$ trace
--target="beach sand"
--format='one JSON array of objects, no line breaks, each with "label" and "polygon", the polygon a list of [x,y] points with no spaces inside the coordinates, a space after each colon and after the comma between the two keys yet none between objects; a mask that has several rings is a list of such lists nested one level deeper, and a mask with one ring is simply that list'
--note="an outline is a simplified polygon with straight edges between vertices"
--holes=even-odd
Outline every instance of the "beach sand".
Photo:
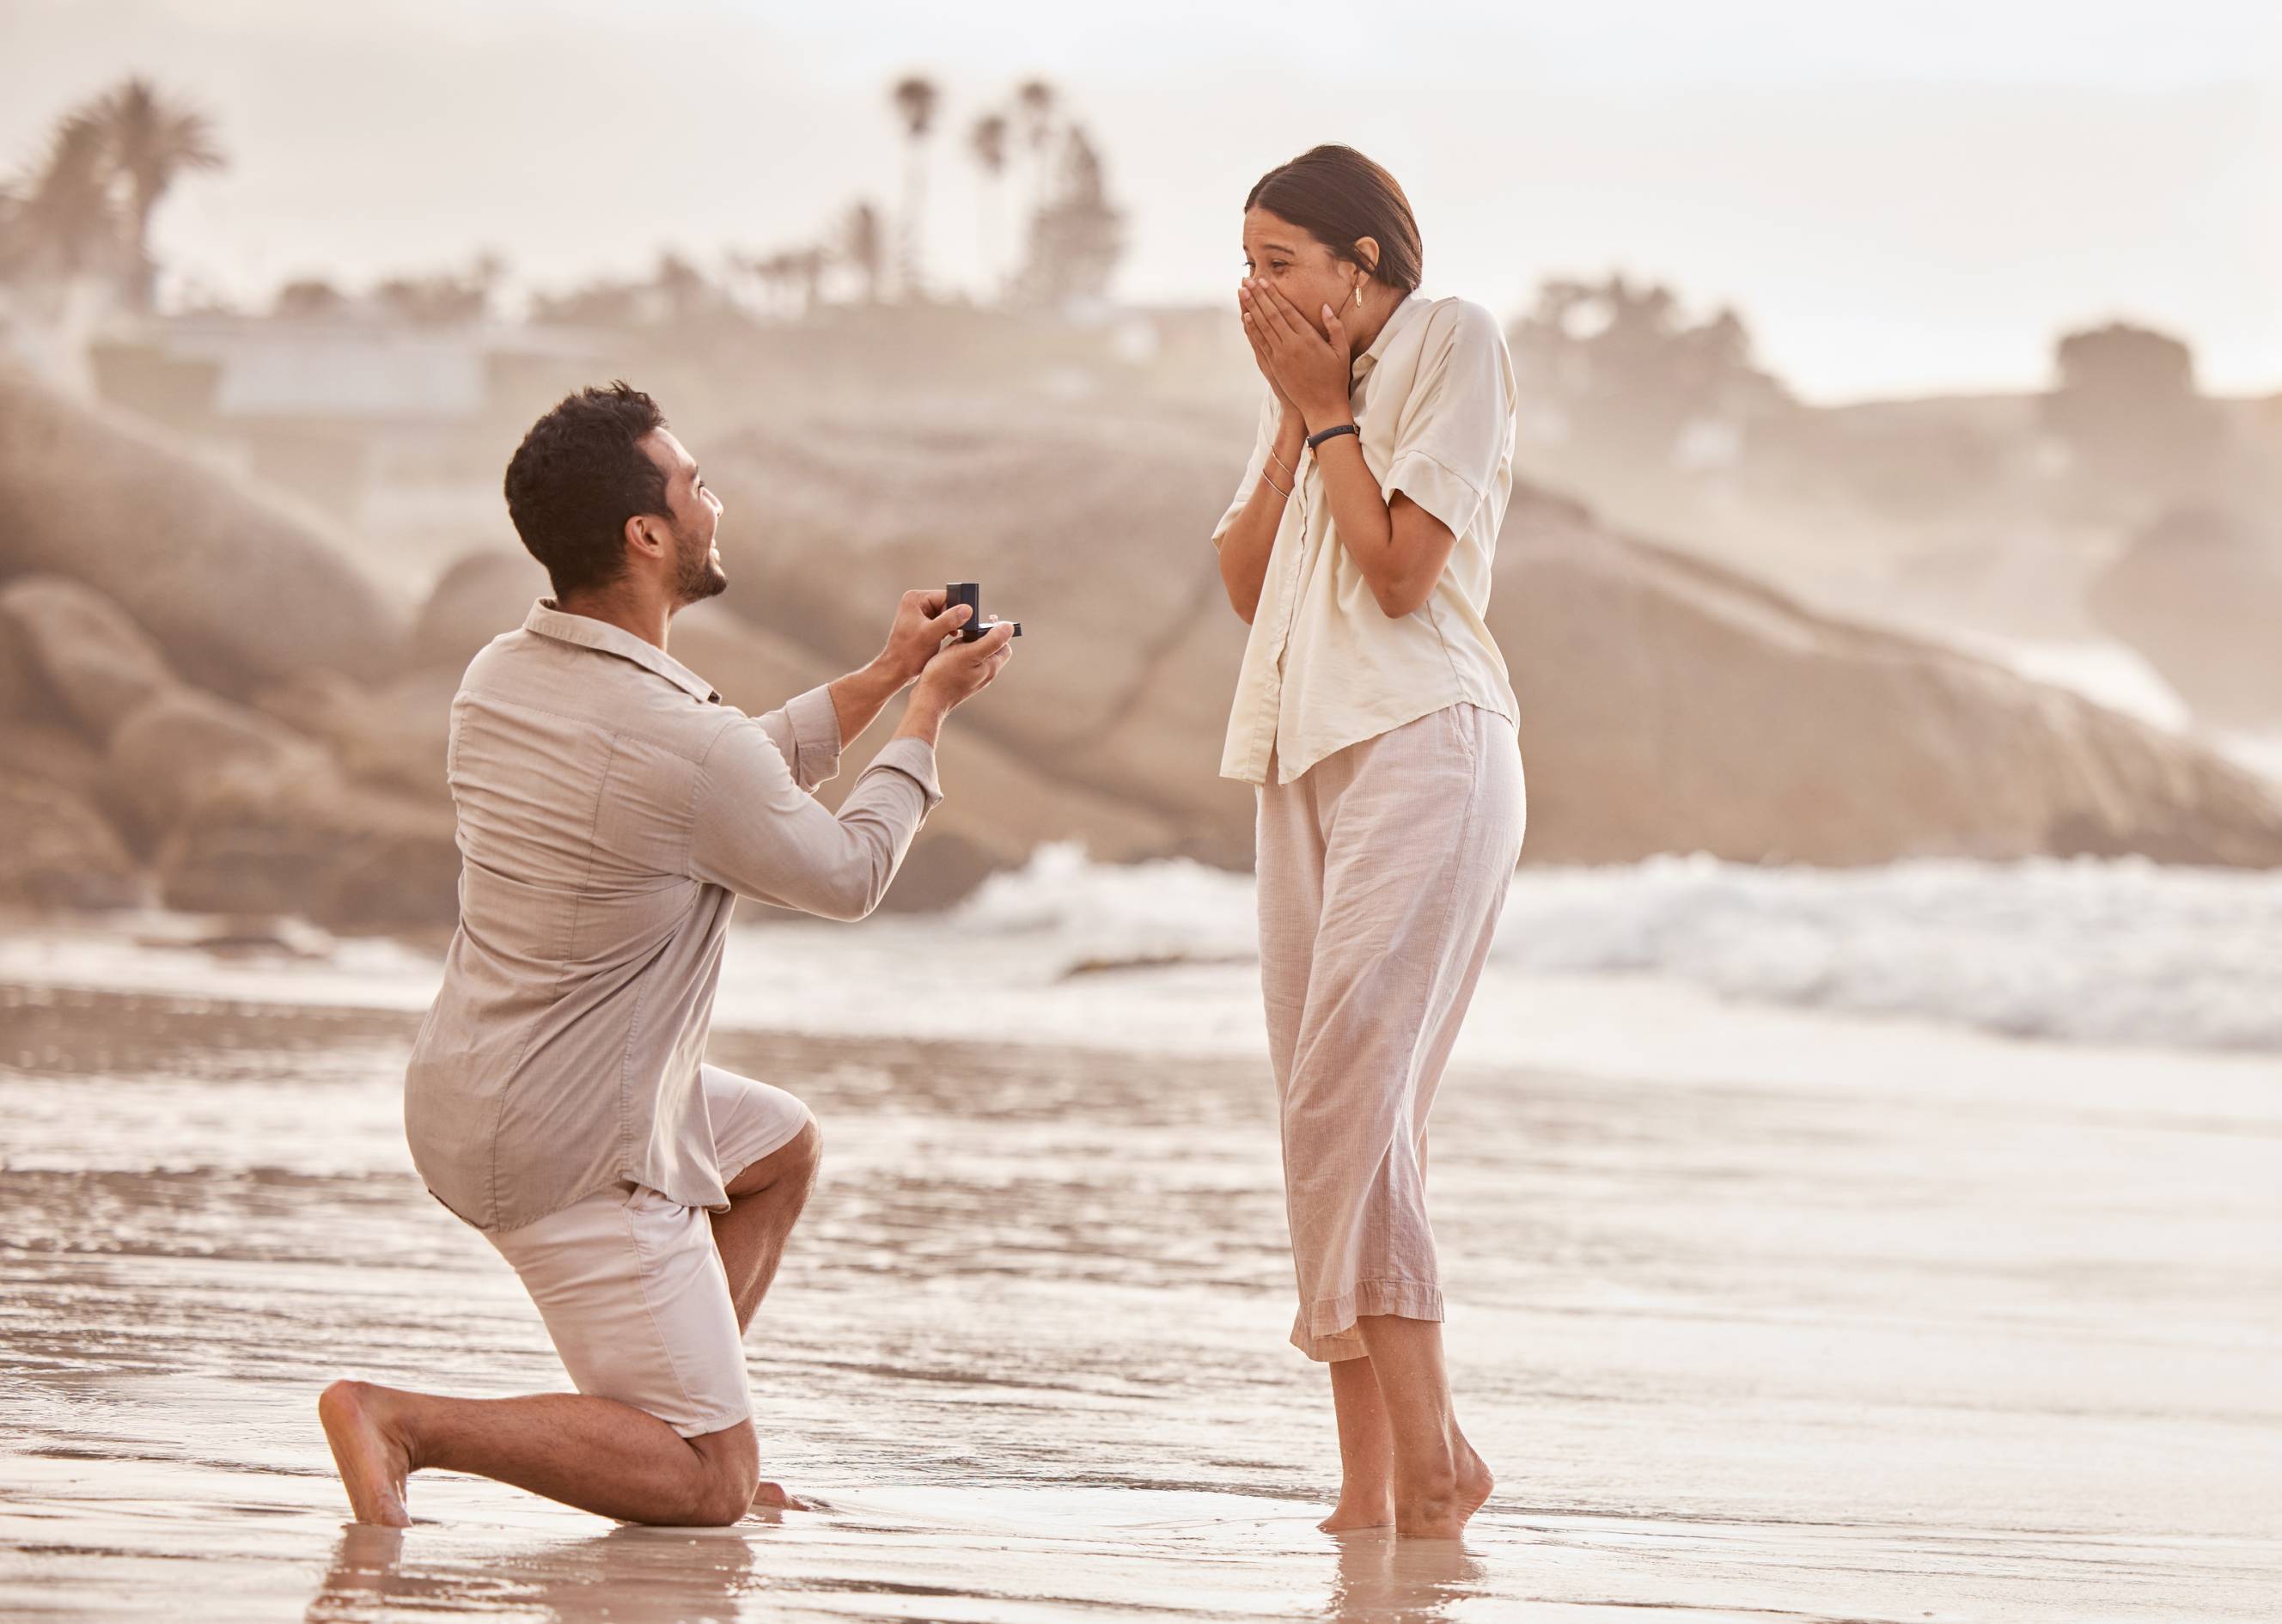
[{"label": "beach sand", "polygon": [[1253,1057],[767,1032],[717,1033],[710,1058],[802,1093],[825,1124],[827,1174],[749,1343],[766,1472],[823,1505],[719,1531],[627,1529],[471,1478],[417,1477],[406,1533],[351,1528],[313,1411],[318,1388],[342,1373],[481,1396],[566,1386],[515,1279],[412,1177],[398,1118],[400,1067],[417,1015],[294,997],[327,983],[283,958],[258,967],[271,996],[0,985],[0,1615],[13,1620],[504,1619],[1616,1620],[1665,1608],[1695,1620],[2272,1619],[2282,1605],[2282,1091],[2270,1058],[2092,1059],[1990,1037],[1929,1039],[1923,1090],[1909,1084],[1911,1028],[1862,1022],[1781,1075],[1625,1075],[1621,1041],[1596,1070],[1468,1062],[1442,1089],[1432,1157],[1461,1415],[1502,1482],[1461,1548],[1318,1535],[1336,1465],[1323,1377],[1285,1346],[1291,1294],[1267,1079]]}]

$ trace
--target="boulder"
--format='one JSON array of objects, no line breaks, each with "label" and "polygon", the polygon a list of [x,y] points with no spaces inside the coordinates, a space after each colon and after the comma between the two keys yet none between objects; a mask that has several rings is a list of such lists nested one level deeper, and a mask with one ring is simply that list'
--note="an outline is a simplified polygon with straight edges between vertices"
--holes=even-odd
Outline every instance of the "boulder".
[{"label": "boulder", "polygon": [[439,578],[415,618],[408,641],[408,662],[419,669],[448,670],[456,680],[476,653],[494,637],[520,627],[536,600],[552,594],[546,571],[524,552],[501,549],[475,552],[456,560]]},{"label": "boulder", "polygon": [[104,755],[74,728],[50,722],[19,719],[0,720],[0,762],[10,774],[59,786],[79,797],[93,803],[101,800],[105,782]]},{"label": "boulder", "polygon": [[758,625],[799,639],[841,663],[869,657],[902,590],[963,579],[982,582],[984,612],[1024,621],[1024,637],[1008,676],[956,724],[1042,772],[1168,822],[1179,847],[1248,859],[1253,803],[1250,789],[1217,779],[1220,744],[1246,629],[1227,607],[1207,539],[1249,452],[1249,423],[1199,421],[1173,410],[1072,413],[995,407],[917,422],[882,419],[746,436],[702,449],[710,480],[726,493],[720,544],[732,583],[726,601]]},{"label": "boulder", "polygon": [[195,689],[179,688],[155,695],[121,723],[112,738],[105,765],[105,797],[136,835],[151,840],[179,822],[220,787],[255,782],[275,784],[333,776],[336,767],[321,748],[255,711]]},{"label": "boulder", "polygon": [[0,612],[0,723],[28,719],[49,720],[60,713],[59,706],[41,670],[32,641],[5,612]]},{"label": "boulder", "polygon": [[371,680],[399,664],[408,607],[359,557],[356,546],[312,514],[244,484],[151,426],[56,396],[17,371],[0,369],[0,578],[40,571],[74,578],[114,600],[159,643],[173,667],[191,681],[236,698],[312,666]]},{"label": "boulder", "polygon": [[437,667],[415,671],[377,688],[354,682],[334,672],[314,672],[255,696],[256,709],[327,748],[343,773],[354,781],[435,803],[449,799],[446,774],[451,704],[461,674],[455,670]]},{"label": "boulder", "polygon": [[136,862],[92,801],[61,783],[17,771],[12,765],[0,772],[0,905],[36,909],[110,909],[134,906],[143,899],[144,886]]},{"label": "boulder", "polygon": [[0,620],[8,626],[8,636],[68,717],[96,742],[106,741],[128,715],[151,699],[179,686],[157,643],[114,602],[77,580],[52,575],[34,575],[10,581],[0,591]]},{"label": "boulder", "polygon": [[456,916],[459,861],[449,809],[358,787],[326,773],[284,777],[248,773],[220,774],[161,842],[155,864],[163,900],[171,907],[193,912],[299,915],[337,931],[398,931],[450,927]]},{"label": "boulder", "polygon": [[2147,529],[2092,584],[2088,604],[2100,626],[2139,651],[2201,719],[2218,726],[2263,731],[2282,726],[2282,537],[2238,517],[2207,509],[2176,513]]}]

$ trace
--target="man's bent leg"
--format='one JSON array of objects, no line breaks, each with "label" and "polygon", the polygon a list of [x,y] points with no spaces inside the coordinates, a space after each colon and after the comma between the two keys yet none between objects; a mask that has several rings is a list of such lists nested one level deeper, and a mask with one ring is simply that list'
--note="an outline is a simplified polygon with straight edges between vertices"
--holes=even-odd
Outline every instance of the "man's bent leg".
[{"label": "man's bent leg", "polygon": [[757,1441],[750,1421],[686,1440],[662,1420],[615,1400],[579,1395],[546,1395],[497,1400],[467,1400],[429,1395],[344,1379],[330,1386],[319,1402],[320,1413],[357,1521],[403,1527],[409,1521],[405,1480],[424,1466],[464,1471],[500,1480],[585,1510],[625,1521],[671,1526],[723,1526],[746,1514],[758,1481]]},{"label": "man's bent leg", "polygon": [[732,1201],[729,1211],[711,1214],[712,1231],[727,1279],[740,1335],[747,1331],[777,1271],[788,1237],[813,1187],[820,1162],[820,1133],[811,1120],[790,1141],[748,1166],[725,1187]]}]

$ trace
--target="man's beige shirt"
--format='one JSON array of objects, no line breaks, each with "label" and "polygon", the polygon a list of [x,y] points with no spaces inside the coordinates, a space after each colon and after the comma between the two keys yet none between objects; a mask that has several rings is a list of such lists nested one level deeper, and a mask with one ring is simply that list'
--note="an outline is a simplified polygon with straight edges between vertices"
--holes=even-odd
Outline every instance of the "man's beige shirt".
[{"label": "man's beige shirt", "polygon": [[809,792],[835,773],[842,742],[829,691],[820,687],[756,719],[725,703],[703,680],[640,637],[540,602],[520,629],[494,640],[470,664],[452,705],[446,776],[457,807],[461,915],[439,995],[416,1039],[407,1077],[406,1124],[415,1162],[431,1191],[460,1216],[485,1231],[513,1230],[626,1179],[693,1208],[727,1205],[697,1074],[734,902],[741,895],[831,918],[859,918],[879,902],[928,812],[940,800],[933,750],[920,740],[893,740],[879,752],[835,817]]},{"label": "man's beige shirt", "polygon": [[[1272,756],[1286,784],[1332,753],[1455,703],[1470,703],[1517,720],[1505,663],[1486,624],[1495,543],[1510,494],[1517,399],[1510,357],[1494,315],[1456,298],[1434,301],[1415,293],[1398,307],[1369,349],[1353,363],[1354,418],[1365,462],[1388,501],[1400,491],[1447,526],[1455,540],[1448,563],[1424,606],[1392,620],[1381,610],[1356,561],[1338,543],[1316,456],[1303,453],[1292,499],[1286,500],[1242,661],[1221,768],[1222,776],[1264,784]],[[1264,399],[1255,446],[1233,502],[1213,534],[1215,548],[1243,508],[1267,463],[1280,411],[1272,392]]]}]

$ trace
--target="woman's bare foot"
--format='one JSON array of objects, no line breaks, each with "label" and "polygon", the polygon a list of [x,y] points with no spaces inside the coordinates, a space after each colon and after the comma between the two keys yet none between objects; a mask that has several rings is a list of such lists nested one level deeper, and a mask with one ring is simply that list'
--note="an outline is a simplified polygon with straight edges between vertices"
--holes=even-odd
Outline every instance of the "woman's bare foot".
[{"label": "woman's bare foot", "polygon": [[1392,1526],[1395,1519],[1391,1489],[1383,1483],[1370,1490],[1345,1488],[1332,1512],[1317,1525],[1320,1530],[1331,1535]]},{"label": "woman's bare foot", "polygon": [[1408,1539],[1453,1540],[1460,1537],[1466,1523],[1494,1490],[1494,1480],[1485,1462],[1463,1440],[1460,1440],[1461,1463],[1446,1495],[1430,1492],[1407,1500],[1398,1495],[1394,1507],[1394,1522],[1398,1537]]},{"label": "woman's bare foot", "polygon": [[377,1390],[364,1383],[344,1379],[330,1384],[317,1401],[320,1418],[357,1522],[392,1527],[409,1527],[406,1482],[410,1468],[410,1452],[385,1426],[376,1402]]},{"label": "woman's bare foot", "polygon": [[1463,1460],[1458,1475],[1457,1499],[1462,1527],[1486,1501],[1495,1488],[1495,1480],[1484,1460],[1471,1446],[1462,1441]]}]

